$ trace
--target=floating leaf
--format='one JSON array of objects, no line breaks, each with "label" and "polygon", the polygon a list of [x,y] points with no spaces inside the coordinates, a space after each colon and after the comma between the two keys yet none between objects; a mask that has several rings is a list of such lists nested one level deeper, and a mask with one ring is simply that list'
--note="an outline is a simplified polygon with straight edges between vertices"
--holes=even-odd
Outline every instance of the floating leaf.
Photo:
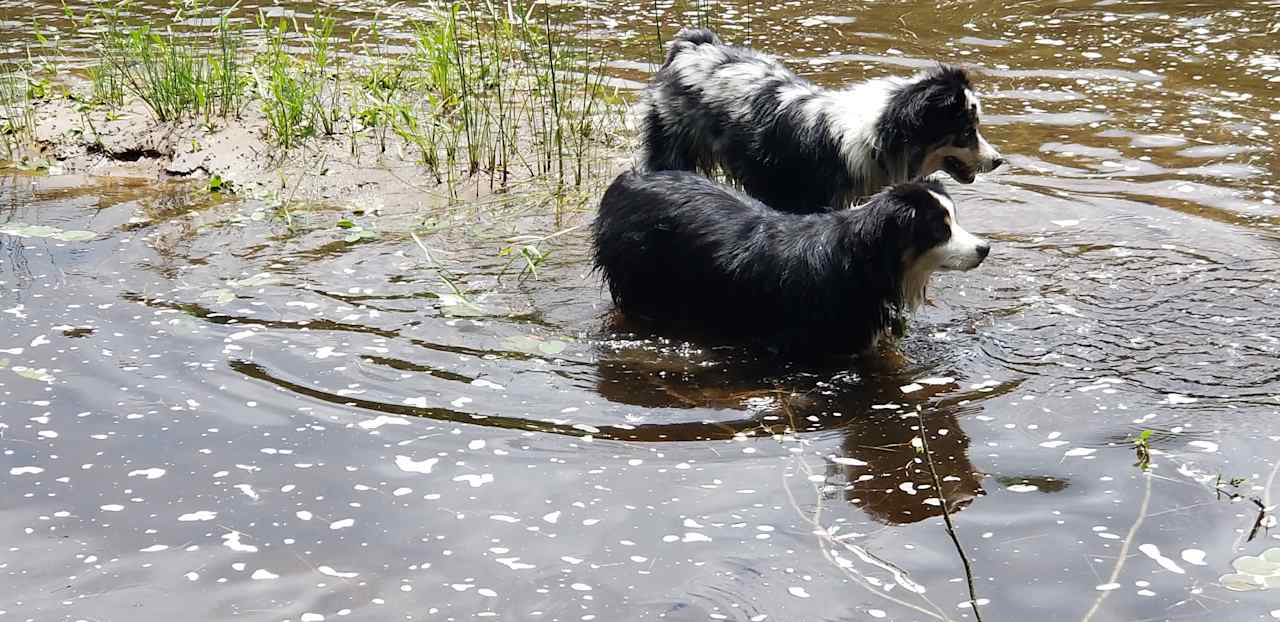
[{"label": "floating leaf", "polygon": [[556,355],[561,353],[567,348],[567,344],[564,342],[556,340],[552,340],[539,344],[539,350],[543,353],[549,355]]},{"label": "floating leaf", "polygon": [[348,243],[354,243],[366,240],[374,239],[378,236],[373,232],[359,228],[355,228],[351,233],[344,237],[344,241]]},{"label": "floating leaf", "polygon": [[77,230],[72,230],[68,231],[64,231],[48,236],[54,239],[70,242],[90,241],[97,238],[97,233],[91,231]]},{"label": "floating leaf", "polygon": [[0,227],[0,233],[23,237],[56,239],[62,241],[89,241],[97,238],[98,234],[92,231],[74,230],[63,230],[56,227],[44,225],[30,225],[23,223],[11,223]]},{"label": "floating leaf", "polygon": [[513,351],[523,352],[528,354],[554,356],[563,352],[567,349],[569,344],[564,341],[553,339],[545,339],[540,337],[528,335],[519,335],[506,338],[504,342],[504,348]]},{"label": "floating leaf", "polygon": [[206,292],[200,296],[203,298],[213,298],[216,304],[226,304],[236,299],[236,296],[234,292],[228,289],[221,288]]},{"label": "floating leaf", "polygon": [[510,336],[504,340],[503,345],[504,349],[532,354],[536,354],[540,352],[538,348],[541,342],[537,339],[524,335]]},{"label": "floating leaf", "polygon": [[248,288],[253,287],[259,287],[278,283],[279,279],[270,273],[260,273],[241,280],[231,280],[227,281],[227,285],[234,287]]},{"label": "floating leaf", "polygon": [[55,379],[52,375],[48,374],[46,369],[34,369],[20,366],[16,366],[12,368],[14,372],[23,377],[38,381],[52,383]]},{"label": "floating leaf", "polygon": [[441,293],[437,295],[442,308],[448,315],[456,317],[470,317],[487,315],[486,309],[462,296],[454,293]]},{"label": "floating leaf", "polygon": [[438,298],[443,306],[454,306],[468,304],[467,300],[461,296],[447,293],[438,294]]},{"label": "floating leaf", "polygon": [[48,237],[56,233],[60,233],[62,231],[55,227],[36,225],[28,225],[24,223],[14,223],[0,227],[0,233],[19,236],[20,237]]}]

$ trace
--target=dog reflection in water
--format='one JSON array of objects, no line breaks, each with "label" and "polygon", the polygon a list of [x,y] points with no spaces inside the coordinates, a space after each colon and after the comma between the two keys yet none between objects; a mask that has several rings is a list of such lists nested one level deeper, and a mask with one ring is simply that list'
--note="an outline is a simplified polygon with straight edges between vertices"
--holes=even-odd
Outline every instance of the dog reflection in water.
[{"label": "dog reflection in water", "polygon": [[[981,412],[978,397],[966,406],[938,406],[925,409],[929,445],[943,494],[936,493],[928,464],[911,443],[920,424],[914,412],[916,404],[927,403],[933,393],[928,390],[906,396],[897,388],[904,382],[889,369],[860,369],[860,374],[831,370],[811,370],[788,367],[737,350],[693,351],[676,344],[660,352],[653,341],[631,342],[599,353],[597,392],[609,401],[649,409],[691,409],[744,412],[744,418],[713,421],[693,420],[652,410],[627,434],[630,441],[721,440],[741,434],[760,436],[794,430],[804,433],[836,429],[842,430],[841,461],[828,463],[825,489],[860,507],[878,522],[897,524],[915,522],[941,515],[943,501],[950,512],[962,511],[983,494],[983,476],[968,457],[969,439],[960,425],[961,418]],[[876,410],[871,406],[897,402],[898,410]]]},{"label": "dog reflection in water", "polygon": [[936,491],[928,460],[916,448],[912,441],[919,435],[917,415],[913,412],[901,416],[894,414],[863,417],[851,422],[843,439],[843,460],[828,467],[828,483],[838,485],[843,481],[843,497],[880,522],[892,524],[912,523],[942,515],[942,502],[951,513],[963,510],[985,493],[981,481],[984,476],[971,463],[968,453],[970,439],[960,428],[956,409],[930,410],[925,416],[932,462],[942,486],[941,494]]}]

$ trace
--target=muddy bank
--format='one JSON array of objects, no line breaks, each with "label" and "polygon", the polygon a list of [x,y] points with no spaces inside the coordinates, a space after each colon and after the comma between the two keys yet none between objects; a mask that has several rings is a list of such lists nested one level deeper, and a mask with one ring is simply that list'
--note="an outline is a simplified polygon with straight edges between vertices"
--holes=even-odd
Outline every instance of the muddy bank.
[{"label": "muddy bank", "polygon": [[[536,170],[545,163],[525,160],[502,169],[475,170],[461,162],[445,169],[425,166],[421,149],[392,130],[360,124],[358,118],[341,124],[331,134],[309,137],[298,147],[284,150],[269,139],[268,121],[256,101],[248,103],[239,115],[204,122],[193,120],[159,122],[142,101],[134,99],[116,110],[82,104],[87,85],[67,75],[66,95],[33,102],[34,120],[29,143],[18,163],[24,168],[47,169],[51,174],[133,178],[163,182],[185,180],[210,190],[278,204],[322,202],[369,211],[431,208],[464,202],[501,202],[512,195],[577,208],[587,206],[616,173],[630,164],[634,132],[621,114],[608,119],[597,137],[600,149],[593,151],[587,173],[565,180]],[[539,150],[531,144],[525,149],[534,154]]]}]

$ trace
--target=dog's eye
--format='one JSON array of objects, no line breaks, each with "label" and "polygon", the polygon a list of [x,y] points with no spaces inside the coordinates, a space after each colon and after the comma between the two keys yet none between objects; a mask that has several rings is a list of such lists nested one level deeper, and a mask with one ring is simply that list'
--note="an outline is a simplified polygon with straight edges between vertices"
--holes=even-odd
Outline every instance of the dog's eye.
[{"label": "dog's eye", "polygon": [[932,234],[936,239],[945,240],[950,237],[951,227],[945,220],[939,219],[932,224]]}]

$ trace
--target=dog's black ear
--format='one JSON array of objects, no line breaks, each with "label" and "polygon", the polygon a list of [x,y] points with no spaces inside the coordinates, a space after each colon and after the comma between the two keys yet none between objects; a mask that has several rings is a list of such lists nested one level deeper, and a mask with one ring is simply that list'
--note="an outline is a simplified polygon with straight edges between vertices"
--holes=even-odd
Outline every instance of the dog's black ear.
[{"label": "dog's black ear", "polygon": [[962,88],[956,88],[955,83],[935,80],[925,80],[909,87],[907,92],[901,99],[903,106],[900,110],[900,123],[917,131],[932,122],[936,122],[940,112],[949,118],[953,111],[964,111],[964,93]]},{"label": "dog's black ear", "polygon": [[893,94],[889,103],[883,110],[878,124],[880,135],[880,148],[890,152],[906,149],[911,145],[922,146],[936,143],[968,121],[965,90],[967,82],[962,69],[941,65],[937,69],[926,71],[924,75],[903,86]]},{"label": "dog's black ear", "polygon": [[922,199],[919,195],[919,184],[907,183],[895,186],[886,191],[881,197],[882,204],[877,211],[878,217],[876,224],[881,242],[879,245],[886,254],[887,259],[900,258],[902,252],[910,241],[918,219],[915,207]]},{"label": "dog's black ear", "polygon": [[894,203],[893,218],[895,227],[900,235],[900,239],[908,244],[930,235],[928,228],[936,221],[941,222],[938,202],[931,192],[949,198],[941,184],[932,179],[895,185],[890,192],[891,199]]},{"label": "dog's black ear", "polygon": [[970,77],[966,69],[962,67],[939,62],[932,73],[933,77],[941,81],[954,83],[963,88],[970,86]]},{"label": "dog's black ear", "polygon": [[953,201],[942,182],[935,178],[926,178],[917,182],[920,184],[928,191],[938,194],[949,200]]}]

